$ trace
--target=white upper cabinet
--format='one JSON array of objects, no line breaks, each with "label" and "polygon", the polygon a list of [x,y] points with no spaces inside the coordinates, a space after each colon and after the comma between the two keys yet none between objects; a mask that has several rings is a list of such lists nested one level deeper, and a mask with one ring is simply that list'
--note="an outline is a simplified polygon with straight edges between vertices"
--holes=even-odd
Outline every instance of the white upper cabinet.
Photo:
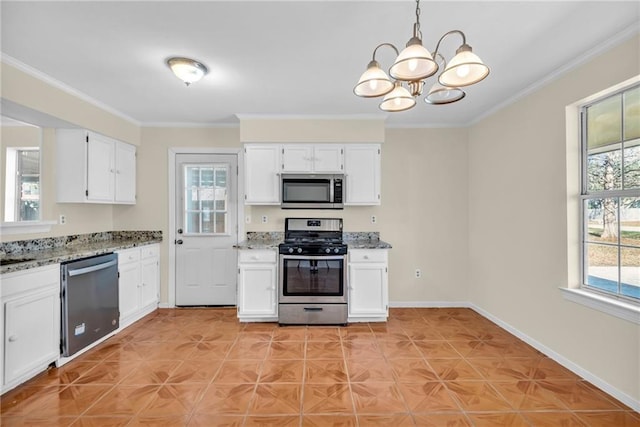
[{"label": "white upper cabinet", "polygon": [[345,176],[346,196],[345,205],[379,205],[381,202],[381,150],[379,144],[347,144],[345,147]]},{"label": "white upper cabinet", "polygon": [[280,157],[281,146],[278,144],[247,144],[245,147],[244,162],[245,192],[245,204],[264,205],[276,205],[280,204]]},{"label": "white upper cabinet", "polygon": [[58,129],[56,132],[57,202],[87,203],[136,204],[136,147],[93,132],[74,129]]},{"label": "white upper cabinet", "polygon": [[314,145],[306,144],[286,144],[282,146],[282,173],[343,173],[344,169],[344,145],[330,144],[318,144]]}]

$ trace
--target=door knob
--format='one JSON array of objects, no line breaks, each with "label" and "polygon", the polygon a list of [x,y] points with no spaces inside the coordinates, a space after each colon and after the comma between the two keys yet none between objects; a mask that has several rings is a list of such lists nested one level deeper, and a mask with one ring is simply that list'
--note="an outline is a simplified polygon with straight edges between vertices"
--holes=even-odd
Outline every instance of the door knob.
[{"label": "door knob", "polygon": [[179,245],[183,244],[183,240],[181,239],[179,239],[174,242]]},{"label": "door knob", "polygon": [[183,229],[181,228],[177,230],[178,235],[179,234],[183,234]]}]

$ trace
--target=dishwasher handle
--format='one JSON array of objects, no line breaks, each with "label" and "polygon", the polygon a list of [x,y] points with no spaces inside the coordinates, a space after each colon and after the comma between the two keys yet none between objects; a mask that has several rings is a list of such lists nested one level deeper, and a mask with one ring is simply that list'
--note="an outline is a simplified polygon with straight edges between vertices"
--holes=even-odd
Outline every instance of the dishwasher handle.
[{"label": "dishwasher handle", "polygon": [[87,267],[72,270],[68,270],[68,276],[71,277],[85,274],[105,269],[115,265],[117,265],[117,260],[113,260],[108,262]]}]

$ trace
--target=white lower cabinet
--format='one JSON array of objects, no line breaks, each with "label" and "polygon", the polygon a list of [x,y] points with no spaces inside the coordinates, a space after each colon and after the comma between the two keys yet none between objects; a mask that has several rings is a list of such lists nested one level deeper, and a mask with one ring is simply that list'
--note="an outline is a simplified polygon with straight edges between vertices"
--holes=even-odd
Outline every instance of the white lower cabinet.
[{"label": "white lower cabinet", "polygon": [[2,318],[0,322],[0,354],[2,358],[0,377],[0,391],[4,392],[11,389],[46,369],[48,365],[57,360],[60,354],[60,264],[46,266],[2,275],[1,292]]},{"label": "white lower cabinet", "polygon": [[118,251],[119,291],[120,328],[124,328],[148,314],[157,309],[159,298],[158,294],[159,286],[159,244],[153,244],[140,247]]},{"label": "white lower cabinet", "polygon": [[388,316],[388,251],[380,249],[349,249],[349,297],[349,307],[348,322],[386,321]]},{"label": "white lower cabinet", "polygon": [[238,250],[238,257],[238,317],[240,321],[278,321],[278,306],[277,297],[278,293],[277,274],[277,254],[275,250]]}]

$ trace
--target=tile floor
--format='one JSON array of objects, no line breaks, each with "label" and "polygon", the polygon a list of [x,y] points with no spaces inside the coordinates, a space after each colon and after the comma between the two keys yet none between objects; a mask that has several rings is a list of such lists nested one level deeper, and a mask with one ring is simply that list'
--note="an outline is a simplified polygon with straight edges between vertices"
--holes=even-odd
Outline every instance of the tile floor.
[{"label": "tile floor", "polygon": [[355,324],[344,327],[280,327],[274,324],[238,324],[234,309],[164,309],[154,313],[61,368],[52,369],[1,397],[1,426],[33,425],[114,426],[396,426],[640,426],[640,415],[578,377],[470,309],[392,309],[388,324]]}]

